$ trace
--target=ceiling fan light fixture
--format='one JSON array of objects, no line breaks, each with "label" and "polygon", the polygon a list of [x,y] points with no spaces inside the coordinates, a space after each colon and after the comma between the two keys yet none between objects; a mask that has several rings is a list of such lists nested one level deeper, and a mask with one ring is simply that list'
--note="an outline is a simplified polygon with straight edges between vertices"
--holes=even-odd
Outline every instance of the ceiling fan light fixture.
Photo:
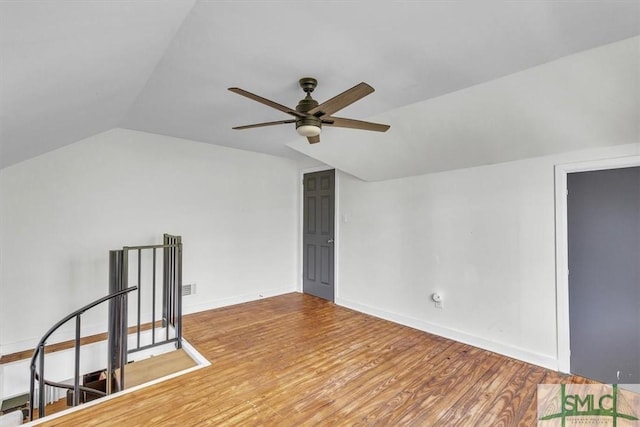
[{"label": "ceiling fan light fixture", "polygon": [[319,126],[313,125],[302,125],[297,127],[297,131],[301,136],[308,137],[313,137],[317,136],[321,133],[321,129]]},{"label": "ceiling fan light fixture", "polygon": [[316,117],[309,115],[296,121],[296,129],[298,133],[302,136],[307,137],[317,137],[321,132],[321,120]]}]

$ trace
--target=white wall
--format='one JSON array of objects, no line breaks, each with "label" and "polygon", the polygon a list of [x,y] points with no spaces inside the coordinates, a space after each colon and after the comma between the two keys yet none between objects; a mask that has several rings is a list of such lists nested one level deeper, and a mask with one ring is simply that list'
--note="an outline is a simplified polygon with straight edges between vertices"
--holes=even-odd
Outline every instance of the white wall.
[{"label": "white wall", "polygon": [[[291,160],[184,140],[122,129],[116,129],[0,170],[0,355],[32,347],[52,324],[73,310],[108,293],[108,251],[122,246],[161,243],[164,232],[182,235],[184,244],[184,283],[197,283],[197,294],[184,299],[184,311],[191,312],[296,290],[298,278],[298,228],[297,164]],[[89,312],[83,321],[88,331],[106,327]]]},{"label": "white wall", "polygon": [[[339,280],[336,303],[554,369],[558,368],[557,347],[555,270],[554,164],[640,154],[640,143],[576,152],[373,183],[365,182],[344,173],[340,174],[340,239]],[[430,297],[434,291],[443,295],[444,309],[436,309]]]}]

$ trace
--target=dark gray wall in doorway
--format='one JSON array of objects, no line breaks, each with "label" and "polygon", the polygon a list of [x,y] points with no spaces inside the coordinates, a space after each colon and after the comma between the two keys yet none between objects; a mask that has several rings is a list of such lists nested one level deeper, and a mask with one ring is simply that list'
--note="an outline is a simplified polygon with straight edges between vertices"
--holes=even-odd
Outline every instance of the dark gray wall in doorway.
[{"label": "dark gray wall in doorway", "polygon": [[573,173],[568,175],[568,200],[569,290],[571,372],[607,383],[640,383],[640,167]]}]

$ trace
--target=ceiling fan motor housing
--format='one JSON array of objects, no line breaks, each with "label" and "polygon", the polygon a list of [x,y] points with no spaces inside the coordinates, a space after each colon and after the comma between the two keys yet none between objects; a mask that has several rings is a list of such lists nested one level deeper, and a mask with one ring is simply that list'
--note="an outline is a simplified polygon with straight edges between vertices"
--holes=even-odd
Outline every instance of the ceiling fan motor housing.
[{"label": "ceiling fan motor housing", "polygon": [[304,99],[300,100],[296,107],[296,111],[300,112],[301,113],[306,113],[317,106],[318,106],[318,102],[316,100],[312,99],[310,95],[307,95]]},{"label": "ceiling fan motor housing", "polygon": [[[300,100],[296,107],[296,111],[306,114],[309,111],[317,106],[318,106],[318,102],[310,97],[308,92],[307,95],[304,99]],[[308,115],[303,118],[298,118],[296,121],[296,128],[299,128],[301,126],[315,126],[320,128],[322,123],[320,119],[313,115]]]}]

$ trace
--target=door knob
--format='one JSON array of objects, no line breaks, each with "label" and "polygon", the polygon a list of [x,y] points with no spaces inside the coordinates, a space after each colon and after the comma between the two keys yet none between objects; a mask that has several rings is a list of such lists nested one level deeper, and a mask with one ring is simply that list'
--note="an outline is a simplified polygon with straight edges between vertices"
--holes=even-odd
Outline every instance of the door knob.
[{"label": "door knob", "polygon": [[333,243],[334,241],[334,239],[331,239],[327,240],[327,243]]}]

